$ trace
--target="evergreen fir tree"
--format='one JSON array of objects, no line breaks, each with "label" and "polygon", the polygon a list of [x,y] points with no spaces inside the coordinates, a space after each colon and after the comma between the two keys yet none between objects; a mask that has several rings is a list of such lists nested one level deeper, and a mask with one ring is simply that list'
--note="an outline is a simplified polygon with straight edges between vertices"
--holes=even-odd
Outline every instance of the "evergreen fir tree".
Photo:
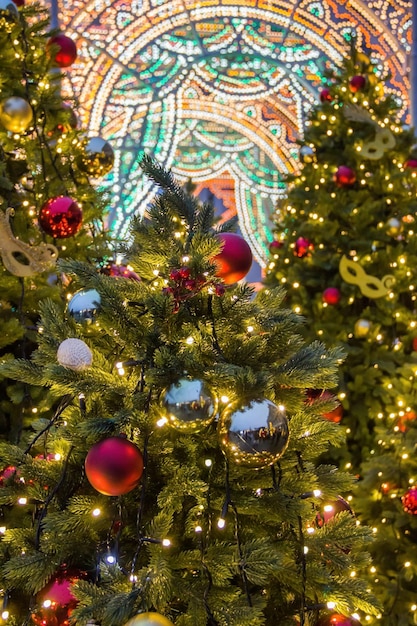
[{"label": "evergreen fir tree", "polygon": [[[46,297],[60,300],[65,279],[55,268],[56,259],[68,256],[98,264],[110,255],[108,237],[103,224],[106,198],[98,192],[90,179],[99,175],[111,164],[111,146],[91,144],[77,119],[76,104],[61,94],[66,69],[76,57],[76,45],[70,38],[50,28],[48,13],[37,3],[18,7],[12,2],[3,2],[0,8],[0,318],[1,329],[0,348],[2,355],[26,357],[36,345],[36,326],[39,301]],[[34,418],[34,411],[41,412],[49,409],[48,400],[40,396],[35,398],[29,386],[2,380],[1,385],[0,418],[0,436],[18,441],[22,428]]]},{"label": "evergreen fir tree", "polygon": [[376,540],[372,545],[373,565],[369,575],[384,606],[384,614],[379,624],[394,626],[415,624],[417,619],[415,590],[417,583],[417,492],[413,487],[417,478],[416,446],[417,442],[416,400],[417,342],[416,323],[415,268],[417,260],[416,216],[417,202],[417,150],[413,131],[402,124],[397,100],[389,93],[384,93],[384,80],[367,56],[353,47],[340,72],[331,76],[320,94],[320,103],[313,108],[300,150],[301,172],[289,182],[288,196],[277,220],[276,239],[270,244],[271,256],[266,285],[286,285],[288,307],[308,318],[303,335],[309,342],[319,338],[328,346],[341,346],[348,356],[341,367],[337,398],[324,388],[310,390],[311,402],[322,407],[323,417],[340,423],[347,433],[347,446],[334,451],[327,458],[352,467],[360,479],[355,489],[354,510],[361,520],[375,528]]},{"label": "evergreen fir tree", "polygon": [[302,318],[282,305],[284,293],[281,287],[254,292],[246,283],[234,284],[229,274],[247,263],[239,252],[225,271],[224,239],[235,223],[230,221],[215,229],[213,207],[188,195],[160,165],[144,156],[142,168],[161,188],[144,219],[134,219],[129,260],[141,281],[106,276],[80,260],[58,261],[60,270],[72,277],[73,288],[95,292],[95,308],[89,317],[75,315],[60,302],[42,301],[39,344],[31,359],[2,363],[3,374],[49,388],[57,406],[52,418],[34,422],[31,435],[20,446],[2,443],[0,453],[8,469],[0,490],[3,515],[0,582],[8,602],[8,625],[37,624],[99,624],[103,626],[249,626],[358,624],[354,616],[374,615],[378,610],[366,584],[357,573],[369,563],[368,547],[373,531],[359,524],[341,495],[351,488],[353,475],[316,461],[329,445],[341,443],[344,435],[338,426],[320,418],[316,405],[309,403],[306,389],[335,387],[342,352],[316,341],[306,345],[300,333]]}]

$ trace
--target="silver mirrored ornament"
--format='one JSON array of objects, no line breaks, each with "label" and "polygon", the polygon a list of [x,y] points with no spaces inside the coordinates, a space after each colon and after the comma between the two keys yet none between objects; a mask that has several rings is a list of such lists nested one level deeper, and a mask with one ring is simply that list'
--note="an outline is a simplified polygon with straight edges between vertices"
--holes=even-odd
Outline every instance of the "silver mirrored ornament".
[{"label": "silver mirrored ornament", "polygon": [[205,382],[198,379],[181,378],[177,383],[171,385],[163,394],[161,400],[162,415],[167,418],[169,424],[185,434],[198,432],[210,424],[214,417],[217,411],[217,400],[210,392]]},{"label": "silver mirrored ornament", "polygon": [[11,0],[0,0],[0,16],[6,18],[6,20],[15,21],[19,18],[19,12],[17,7],[15,3]]},{"label": "silver mirrored ornament", "polygon": [[234,462],[243,466],[259,469],[272,464],[283,454],[288,444],[289,436],[289,429],[285,408],[267,399],[255,399],[242,406],[234,403],[227,406],[219,421],[219,436],[221,448],[228,458]]},{"label": "silver mirrored ornament", "polygon": [[68,312],[73,319],[78,323],[89,324],[95,320],[101,305],[101,299],[100,295],[96,290],[92,289],[88,290],[84,289],[75,293],[70,300],[68,304]]}]

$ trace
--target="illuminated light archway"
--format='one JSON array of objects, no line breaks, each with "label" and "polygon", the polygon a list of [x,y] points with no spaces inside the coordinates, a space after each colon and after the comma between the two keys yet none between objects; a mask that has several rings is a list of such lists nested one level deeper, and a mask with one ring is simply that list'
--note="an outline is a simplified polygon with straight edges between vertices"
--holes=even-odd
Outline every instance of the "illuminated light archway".
[{"label": "illuminated light archway", "polygon": [[61,28],[78,40],[79,60],[69,71],[70,88],[79,101],[83,119],[92,135],[99,134],[110,141],[116,153],[115,168],[103,183],[112,193],[111,227],[120,237],[126,234],[130,216],[144,211],[155,190],[152,182],[144,178],[138,164],[142,153],[146,152],[171,169],[180,181],[193,180],[200,190],[204,185],[223,200],[230,214],[237,212],[241,231],[247,238],[259,263],[264,266],[271,234],[271,218],[277,201],[285,192],[282,176],[298,168],[298,137],[302,137],[306,115],[315,101],[327,66],[340,64],[347,48],[346,39],[353,31],[361,47],[391,72],[389,90],[397,95],[405,115],[408,105],[407,57],[411,44],[411,2],[380,0],[365,3],[358,0],[333,1],[221,0],[145,0],[74,0],[70,6],[64,1],[59,8]]}]

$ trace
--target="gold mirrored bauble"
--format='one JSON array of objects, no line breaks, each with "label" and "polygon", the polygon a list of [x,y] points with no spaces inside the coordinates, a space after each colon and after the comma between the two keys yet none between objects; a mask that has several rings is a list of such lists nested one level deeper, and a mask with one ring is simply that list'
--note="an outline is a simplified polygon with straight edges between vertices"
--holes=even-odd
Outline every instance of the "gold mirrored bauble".
[{"label": "gold mirrored bauble", "polygon": [[20,97],[14,96],[3,100],[0,104],[0,124],[7,130],[14,133],[22,133],[26,131],[33,121],[33,113],[32,108],[27,100]]},{"label": "gold mirrored bauble", "polygon": [[147,613],[142,613],[130,619],[124,626],[174,626],[172,622],[167,618],[159,613],[153,612],[145,612]]},{"label": "gold mirrored bauble", "polygon": [[367,336],[370,330],[372,325],[370,321],[365,319],[359,319],[355,324],[354,329],[354,333],[355,337],[359,338],[363,338]]},{"label": "gold mirrored bauble", "polygon": [[162,415],[167,418],[169,424],[184,433],[193,433],[198,432],[210,424],[214,417],[217,411],[217,399],[211,395],[206,384],[202,381],[198,379],[181,378],[177,383],[173,384],[163,393],[161,401]]},{"label": "gold mirrored bauble", "polygon": [[100,137],[91,137],[84,146],[84,153],[79,160],[79,168],[94,177],[100,177],[105,175],[110,172],[114,164],[114,152],[112,146],[105,140]]},{"label": "gold mirrored bauble", "polygon": [[302,145],[299,151],[299,157],[301,162],[305,164],[314,163],[317,159],[315,151],[311,146],[307,145]]},{"label": "gold mirrored bauble", "polygon": [[69,315],[78,323],[86,324],[90,324],[95,320],[101,305],[101,298],[99,293],[93,289],[83,289],[76,292],[69,301],[67,306]]},{"label": "gold mirrored bauble", "polygon": [[242,406],[235,403],[228,405],[221,416],[219,423],[219,439],[223,451],[229,459],[243,466],[259,469],[272,464],[283,454],[288,444],[289,436],[289,428],[285,408],[267,399],[255,399]]},{"label": "gold mirrored bauble", "polygon": [[387,234],[393,237],[397,237],[402,231],[403,227],[402,223],[398,218],[392,217],[387,222],[386,226],[386,230]]}]

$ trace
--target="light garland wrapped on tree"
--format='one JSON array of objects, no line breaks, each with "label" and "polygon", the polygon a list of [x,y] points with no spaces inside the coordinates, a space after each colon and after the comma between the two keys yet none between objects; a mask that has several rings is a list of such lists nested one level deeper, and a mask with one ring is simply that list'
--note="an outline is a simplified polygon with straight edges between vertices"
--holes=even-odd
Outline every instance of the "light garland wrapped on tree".
[{"label": "light garland wrapped on tree", "polygon": [[[300,335],[301,318],[281,305],[285,296],[281,288],[255,292],[246,282],[235,283],[224,274],[224,243],[235,222],[215,228],[213,207],[187,195],[164,168],[145,156],[141,166],[161,187],[145,218],[134,220],[131,243],[127,257],[137,278],[106,275],[79,261],[58,262],[86,302],[87,314],[82,314],[83,306],[63,306],[43,301],[39,348],[31,359],[2,364],[2,371],[10,377],[48,387],[56,401],[53,418],[36,422],[26,448],[2,444],[0,451],[4,466],[0,496],[4,511],[0,577],[4,600],[8,599],[8,624],[65,624],[113,626],[272,626],[355,625],[357,620],[379,612],[359,572],[370,561],[366,549],[373,536],[370,529],[358,524],[350,505],[341,497],[352,486],[352,475],[316,462],[329,445],[343,442],[339,425],[322,419],[307,393],[311,388],[333,388],[343,352],[327,348],[318,341],[307,346]],[[230,271],[249,271],[247,246],[233,238],[237,254]]]},{"label": "light garland wrapped on tree", "polygon": [[[304,160],[300,173],[289,182],[288,198],[277,214],[276,238],[279,245],[272,246],[267,285],[285,285],[288,306],[308,319],[303,334],[307,341],[322,340],[328,345],[341,346],[348,355],[340,369],[339,385],[335,397],[340,407],[339,422],[347,434],[347,447],[332,450],[326,459],[352,469],[359,476],[352,505],[360,520],[374,528],[375,540],[371,547],[374,562],[368,571],[369,581],[384,607],[381,618],[368,620],[381,626],[411,626],[417,623],[417,523],[415,493],[417,478],[417,427],[416,412],[417,336],[415,268],[417,261],[416,213],[417,209],[417,149],[414,130],[405,126],[399,117],[399,103],[389,94],[384,94],[383,76],[367,56],[353,47],[341,70],[330,77],[320,96],[321,102],[312,110],[303,142],[310,148],[309,160]],[[312,390],[312,402],[322,403],[327,390]],[[330,418],[323,406],[323,418]]]}]

